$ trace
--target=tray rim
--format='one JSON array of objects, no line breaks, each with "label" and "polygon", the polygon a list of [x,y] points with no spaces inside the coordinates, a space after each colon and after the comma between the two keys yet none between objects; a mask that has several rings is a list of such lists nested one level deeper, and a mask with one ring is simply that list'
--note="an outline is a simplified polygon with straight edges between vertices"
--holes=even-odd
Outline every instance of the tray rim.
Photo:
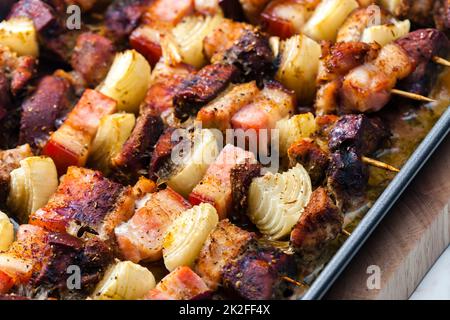
[{"label": "tray rim", "polygon": [[407,187],[450,131],[450,106],[449,106],[419,145],[410,157],[397,175],[383,192],[352,233],[352,234],[339,249],[318,276],[301,300],[317,300],[323,297],[372,233],[399,198]]}]

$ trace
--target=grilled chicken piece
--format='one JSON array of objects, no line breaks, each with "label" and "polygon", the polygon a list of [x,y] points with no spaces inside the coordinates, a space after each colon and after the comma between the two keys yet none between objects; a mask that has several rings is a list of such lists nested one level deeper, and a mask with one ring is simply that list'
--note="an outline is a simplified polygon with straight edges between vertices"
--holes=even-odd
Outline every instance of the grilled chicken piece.
[{"label": "grilled chicken piece", "polygon": [[148,0],[119,0],[113,2],[107,9],[105,13],[105,25],[107,29],[112,35],[115,39],[120,40],[124,39],[126,37],[137,27],[142,15],[144,14]]},{"label": "grilled chicken piece", "polygon": [[209,167],[205,175],[198,185],[193,190],[189,196],[189,200],[191,204],[196,205],[203,202],[211,203],[216,209],[220,219],[226,218],[232,206],[232,193],[231,178],[230,174],[233,167],[244,162],[257,163],[253,153],[249,152],[234,146],[228,143],[223,149],[217,158]]},{"label": "grilled chicken piece", "polygon": [[38,84],[36,90],[31,96],[26,99],[22,105],[21,125],[20,132],[19,143],[27,143],[31,145],[33,149],[39,149],[43,147],[47,141],[51,133],[55,131],[58,127],[58,123],[67,115],[73,105],[74,95],[71,85],[67,80],[56,76],[45,76]]},{"label": "grilled chicken piece", "polygon": [[122,254],[126,259],[136,263],[143,260],[154,261],[158,260],[162,258],[162,249],[164,237],[167,229],[175,219],[184,211],[191,207],[189,203],[180,195],[168,187],[168,188],[148,195],[145,199],[146,201],[144,206],[136,211],[132,218],[127,222],[115,228],[115,233],[118,244]]},{"label": "grilled chicken piece", "polygon": [[262,175],[261,171],[262,167],[259,163],[244,162],[246,163],[236,165],[232,168],[230,173],[232,196],[232,209],[229,217],[232,222],[241,225],[247,225],[251,222],[246,214],[248,206],[248,193],[250,185],[254,178],[261,176]]},{"label": "grilled chicken piece", "polygon": [[363,112],[374,112],[379,110],[386,105],[390,99],[391,91],[395,86],[398,80],[405,78],[413,72],[416,66],[414,62],[403,48],[395,43],[392,43],[385,46],[381,49],[377,58],[373,61],[360,66],[350,71],[344,78],[340,95],[341,102],[340,111],[344,113],[351,113],[352,111]]},{"label": "grilled chicken piece", "polygon": [[297,269],[293,256],[286,254],[275,248],[267,248],[251,247],[236,259],[232,260],[225,266],[223,276],[224,287],[232,294],[244,299],[253,300],[264,300],[281,298],[283,295],[283,291],[287,288],[288,284],[282,280],[282,276],[295,277]]},{"label": "grilled chicken piece", "polygon": [[318,258],[324,250],[322,249],[338,236],[342,229],[343,222],[344,218],[342,213],[334,203],[328,194],[325,188],[320,187],[313,192],[309,202],[292,231],[290,236],[291,242],[294,247],[296,252],[305,260],[312,261]]},{"label": "grilled chicken piece", "polygon": [[376,6],[370,6],[368,7],[364,7],[357,9],[351,13],[344,23],[340,28],[338,32],[337,38],[336,42],[355,42],[360,41],[365,28],[376,23],[380,25],[388,24],[392,22],[392,15],[385,10]]},{"label": "grilled chicken piece", "polygon": [[324,179],[325,175],[329,162],[329,158],[328,154],[319,147],[312,139],[304,138],[291,145],[288,150],[289,164],[290,167],[294,167],[299,163],[306,169],[311,179],[312,185],[317,185],[321,183]]},{"label": "grilled chicken piece", "polygon": [[78,36],[76,44],[71,57],[71,64],[74,69],[79,72],[89,85],[93,87],[99,84],[106,76],[113,61],[115,53],[115,49],[113,43],[107,38],[93,33],[87,32]]},{"label": "grilled chicken piece", "polygon": [[175,116],[179,119],[184,121],[191,115],[195,115],[200,108],[215,98],[234,80],[237,75],[238,71],[234,66],[223,64],[212,64],[204,67],[194,75],[183,81],[180,86],[176,89],[176,93],[173,99],[173,104],[175,108]]},{"label": "grilled chicken piece", "polygon": [[165,277],[157,284],[156,288],[151,290],[144,299],[149,300],[196,300],[208,298],[210,291],[208,287],[200,277],[187,266],[181,266],[172,271],[170,274]]},{"label": "grilled chicken piece", "polygon": [[197,120],[201,121],[204,128],[216,128],[224,132],[227,129],[232,129],[231,120],[235,113],[253,101],[260,91],[254,82],[251,82],[234,86],[230,88],[225,92],[200,110],[197,115]]},{"label": "grilled chicken piece", "polygon": [[396,41],[396,44],[406,51],[409,57],[414,61],[415,67],[414,71],[404,79],[398,83],[398,87],[406,91],[427,96],[435,83],[440,71],[442,67],[432,61],[433,56],[447,57],[450,48],[449,41],[445,34],[435,29],[421,29],[412,32],[400,39]]},{"label": "grilled chicken piece", "polygon": [[106,240],[111,240],[114,236],[114,228],[122,222],[126,221],[132,216],[134,209],[134,199],[132,189],[111,181],[106,178],[99,172],[88,169],[76,167],[69,167],[67,173],[61,180],[61,182],[56,192],[50,199],[47,205],[35,212],[30,217],[30,223],[34,225],[39,225],[49,230],[61,232],[67,232],[75,236],[81,236],[86,231],[94,234],[98,234],[101,239]]},{"label": "grilled chicken piece", "polygon": [[261,129],[265,129],[269,131],[275,128],[277,121],[292,115],[294,113],[296,106],[296,99],[294,93],[286,89],[280,84],[274,81],[266,84],[266,85],[259,95],[255,97],[252,103],[242,108],[232,117],[231,122],[233,129],[255,130],[257,135],[261,138],[259,135]]},{"label": "grilled chicken piece", "polygon": [[254,240],[254,234],[239,228],[228,221],[228,219],[220,221],[216,228],[209,235],[204,245],[194,266],[194,270],[204,281],[213,292],[222,284],[223,269],[228,262],[236,258],[247,248],[250,241]]},{"label": "grilled chicken piece", "polygon": [[304,25],[312,15],[315,9],[320,2],[320,0],[276,0],[270,2],[265,8],[261,15],[261,23],[266,31],[272,35],[280,37],[282,39],[286,39],[296,34],[300,34]]},{"label": "grilled chicken piece", "polygon": [[15,149],[0,151],[0,208],[6,207],[5,206],[9,188],[10,179],[10,175],[11,171],[20,167],[20,161],[28,157],[33,156],[32,151],[29,145],[23,145],[15,148]]},{"label": "grilled chicken piece", "polygon": [[360,42],[339,42],[333,45],[328,42],[322,44],[322,54],[319,67],[319,73],[317,79],[319,87],[316,98],[315,104],[316,114],[320,115],[334,113],[338,112],[339,102],[339,94],[342,84],[342,79],[349,71],[362,64],[371,61],[377,57],[380,47],[375,44],[368,44]]},{"label": "grilled chicken piece", "polygon": [[390,135],[388,130],[379,118],[370,118],[363,114],[359,114],[355,115],[346,115],[340,118],[331,130],[329,134],[329,139],[328,146],[331,151],[344,150],[351,148],[361,155],[369,155],[378,149],[381,143],[385,141]]},{"label": "grilled chicken piece", "polygon": [[327,187],[333,195],[337,202],[338,207],[344,210],[352,207],[363,199],[367,186],[369,177],[367,165],[362,162],[360,155],[351,148],[345,151],[339,150],[331,154],[330,164],[327,170]]}]

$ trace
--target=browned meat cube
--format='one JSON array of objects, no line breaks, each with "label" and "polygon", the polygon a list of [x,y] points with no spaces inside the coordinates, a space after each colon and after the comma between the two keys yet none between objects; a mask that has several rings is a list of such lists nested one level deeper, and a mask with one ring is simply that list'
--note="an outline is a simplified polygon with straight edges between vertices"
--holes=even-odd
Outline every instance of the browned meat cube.
[{"label": "browned meat cube", "polygon": [[163,124],[161,118],[151,110],[143,113],[137,118],[136,124],[130,136],[122,148],[121,152],[111,160],[115,170],[115,175],[120,181],[129,182],[134,182],[142,175],[147,175],[147,169],[151,156],[152,150],[163,130]]},{"label": "browned meat cube", "polygon": [[329,157],[327,153],[322,150],[312,139],[305,138],[300,140],[289,147],[288,151],[289,163],[290,167],[294,167],[299,162],[308,172],[310,176],[313,185],[317,185],[321,183],[325,176],[329,161]]},{"label": "browned meat cube", "polygon": [[4,207],[6,199],[8,194],[10,178],[10,173],[15,169],[20,167],[20,161],[27,157],[34,156],[29,145],[22,145],[14,149],[8,150],[0,151],[0,208]]},{"label": "browned meat cube", "polygon": [[229,261],[238,257],[247,247],[250,241],[254,238],[254,234],[239,228],[226,219],[221,221],[220,221],[216,228],[211,232],[201,250],[194,267],[194,271],[201,277],[212,291],[215,291],[222,283],[222,279],[224,268],[229,262]]},{"label": "browned meat cube", "polygon": [[170,158],[173,148],[178,142],[173,140],[172,136],[175,130],[175,128],[168,127],[160,137],[156,144],[152,154],[150,164],[149,171],[149,175],[151,178],[156,180],[160,176],[160,171],[170,170]]},{"label": "browned meat cube", "polygon": [[218,54],[212,58],[212,62],[221,62],[235,66],[239,70],[241,74],[239,78],[240,82],[247,82],[255,79],[261,85],[264,79],[272,75],[274,71],[273,64],[273,52],[270,46],[268,37],[257,29],[254,28],[250,30],[246,29],[242,35],[234,45],[224,52]]},{"label": "browned meat cube", "polygon": [[76,45],[72,54],[71,60],[71,64],[74,69],[79,72],[90,86],[96,86],[103,80],[108,72],[113,60],[115,53],[115,49],[113,43],[108,38],[92,33],[84,33],[77,37]]},{"label": "browned meat cube", "polygon": [[308,260],[313,260],[319,257],[323,252],[323,248],[338,236],[342,229],[343,221],[343,215],[328,194],[325,188],[320,187],[313,192],[308,204],[291,233],[291,242],[298,254],[304,259]]},{"label": "browned meat cube", "polygon": [[406,91],[426,96],[429,94],[436,81],[438,75],[442,67],[432,61],[432,57],[436,56],[443,57],[447,57],[450,47],[449,41],[446,35],[436,29],[422,29],[411,32],[395,42],[407,52],[408,56],[413,60],[416,66],[414,71],[406,78],[399,82],[398,87]]},{"label": "browned meat cube", "polygon": [[361,161],[360,155],[351,149],[344,151],[336,151],[331,156],[330,164],[327,171],[327,185],[329,189],[333,194],[340,208],[345,209],[350,208],[364,197],[368,182],[369,175],[367,166]]},{"label": "browned meat cube", "polygon": [[30,224],[41,226],[49,230],[61,232],[68,232],[71,234],[80,236],[85,231],[96,234],[103,240],[110,240],[114,239],[114,228],[122,222],[127,221],[132,215],[134,211],[134,199],[131,187],[125,187],[106,178],[99,172],[88,169],[76,167],[69,167],[67,173],[63,178],[56,192],[51,198],[46,206],[33,213],[30,217]]},{"label": "browned meat cube", "polygon": [[155,289],[150,290],[144,299],[151,300],[197,300],[207,298],[210,291],[209,289],[202,279],[187,266],[181,266],[172,271],[172,272],[161,280],[157,285]]},{"label": "browned meat cube", "polygon": [[117,0],[112,3],[107,9],[105,15],[105,24],[108,30],[114,37],[118,39],[122,39],[127,36],[137,27],[141,17],[145,10],[148,0]]},{"label": "browned meat cube", "polygon": [[248,193],[250,185],[254,178],[261,176],[261,172],[262,166],[258,163],[254,163],[247,161],[244,164],[238,164],[232,168],[230,173],[232,198],[232,209],[229,217],[232,222],[241,225],[248,225],[250,221],[246,213],[248,205]]},{"label": "browned meat cube", "polygon": [[53,8],[44,1],[38,0],[21,0],[12,7],[8,18],[19,17],[26,17],[31,19],[34,23],[35,27],[38,32],[42,31],[47,28],[52,27],[56,24],[57,19]]},{"label": "browned meat cube", "polygon": [[211,101],[216,97],[236,78],[238,71],[234,66],[226,64],[212,64],[204,67],[193,76],[183,81],[177,89],[177,91],[173,99],[173,103],[175,108],[175,116],[181,120],[186,120],[191,115],[195,115],[202,106]]},{"label": "browned meat cube", "polygon": [[256,247],[247,250],[237,259],[233,260],[225,267],[223,278],[225,288],[233,294],[241,298],[251,300],[263,300],[274,299],[282,297],[284,289],[289,285],[281,278],[284,276],[295,277],[297,270],[296,264],[292,255],[288,255],[275,248],[260,248]]},{"label": "browned meat cube", "polygon": [[56,76],[45,76],[38,84],[36,90],[31,96],[26,99],[22,105],[21,125],[19,143],[29,143],[33,149],[40,149],[47,141],[51,133],[55,131],[58,127],[58,122],[64,118],[70,110],[73,104],[74,95],[71,86],[67,80]]},{"label": "browned meat cube", "polygon": [[340,118],[331,130],[329,134],[329,141],[328,146],[331,151],[344,150],[351,148],[361,155],[365,155],[370,154],[377,150],[381,143],[385,141],[390,135],[388,131],[379,118],[370,118],[363,114],[354,114],[352,115],[346,115]]}]

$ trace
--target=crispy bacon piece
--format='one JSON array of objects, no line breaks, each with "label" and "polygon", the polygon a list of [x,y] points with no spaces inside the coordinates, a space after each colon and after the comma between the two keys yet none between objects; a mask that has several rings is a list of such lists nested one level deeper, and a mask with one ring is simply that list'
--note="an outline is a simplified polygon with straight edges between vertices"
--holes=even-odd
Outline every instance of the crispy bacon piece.
[{"label": "crispy bacon piece", "polygon": [[305,138],[298,141],[289,147],[288,151],[289,163],[290,167],[294,167],[295,165],[299,163],[307,170],[310,177],[313,185],[317,185],[321,183],[324,179],[327,167],[329,162],[329,158],[328,154],[319,147],[312,139]]},{"label": "crispy bacon piece", "polygon": [[87,89],[67,118],[60,128],[52,134],[49,140],[42,150],[42,153],[52,158],[58,170],[58,174],[64,174],[67,168],[72,165],[83,166],[86,162],[90,145],[95,135],[102,117],[106,115],[116,112],[116,102],[112,99],[94,90]]},{"label": "crispy bacon piece", "polygon": [[112,239],[114,234],[114,228],[122,222],[127,220],[132,216],[134,207],[134,199],[131,187],[125,187],[106,178],[99,172],[88,169],[76,167],[69,167],[67,174],[63,177],[57,190],[51,198],[46,206],[33,213],[30,217],[30,223],[34,225],[39,225],[49,230],[61,232],[68,232],[76,236],[82,234],[86,231],[91,233],[98,234],[101,239],[106,240]]},{"label": "crispy bacon piece", "polygon": [[79,72],[90,86],[96,86],[102,81],[108,72],[114,58],[115,50],[113,43],[107,37],[88,32],[80,35],[77,39],[76,45],[73,51],[71,59],[71,64],[74,69]]},{"label": "crispy bacon piece", "polygon": [[297,252],[302,258],[310,261],[318,258],[323,251],[323,248],[338,236],[342,229],[343,221],[343,214],[334,203],[328,194],[325,188],[320,187],[313,192],[309,202],[297,223],[291,233],[291,242]]},{"label": "crispy bacon piece", "polygon": [[187,266],[181,266],[172,271],[172,272],[161,280],[157,285],[155,289],[150,290],[144,299],[149,300],[194,300],[203,299],[209,295],[210,291],[208,287],[200,277]]},{"label": "crispy bacon piece", "polygon": [[415,68],[415,64],[406,51],[395,43],[391,43],[383,47],[380,51],[376,59],[353,69],[344,77],[339,98],[341,99],[340,112],[344,113],[363,112],[374,112],[379,110],[385,106],[390,99],[391,91],[395,86],[398,80],[405,78],[413,72]]},{"label": "crispy bacon piece", "polygon": [[232,127],[231,120],[235,113],[239,111],[242,108],[251,103],[260,92],[255,82],[250,82],[243,84],[234,86],[202,108],[200,110],[197,115],[197,120],[202,122],[203,127],[208,128],[216,128],[224,132]]},{"label": "crispy bacon piece", "polygon": [[232,208],[230,216],[230,220],[234,223],[241,225],[248,224],[250,223],[249,219],[247,215],[248,197],[248,193],[252,180],[257,177],[261,176],[261,172],[262,166],[258,163],[245,162],[244,164],[239,164],[232,168],[230,174],[232,194]]},{"label": "crispy bacon piece", "polygon": [[406,51],[408,55],[414,62],[415,68],[411,74],[398,83],[398,87],[406,91],[427,96],[435,83],[442,67],[432,61],[433,56],[443,57],[447,57],[450,47],[448,38],[445,34],[435,29],[421,29],[412,32],[401,38],[396,41],[399,46]]},{"label": "crispy bacon piece", "polygon": [[160,59],[162,55],[161,38],[170,32],[170,29],[179,22],[186,16],[190,14],[194,11],[194,0],[180,0],[176,1],[168,0],[157,0],[152,2],[147,6],[143,15],[141,25],[132,32],[130,38],[130,45],[144,56],[153,67]]},{"label": "crispy bacon piece", "polygon": [[151,261],[155,261],[162,258],[162,249],[164,237],[167,229],[175,219],[184,211],[192,207],[183,197],[168,187],[168,188],[148,195],[144,206],[136,211],[132,218],[127,222],[115,228],[115,233],[118,244],[122,254],[126,259],[137,263],[144,260]]},{"label": "crispy bacon piece", "polygon": [[316,0],[276,0],[270,2],[265,8],[261,15],[261,23],[266,31],[272,35],[280,37],[281,39],[285,39],[301,32],[304,25],[309,18],[320,1]]},{"label": "crispy bacon piece", "polygon": [[137,27],[142,15],[145,11],[147,5],[149,1],[147,0],[119,0],[113,2],[107,9],[105,13],[105,25],[108,31],[118,40],[122,39],[126,37]]},{"label": "crispy bacon piece", "polygon": [[215,98],[236,78],[238,71],[234,66],[226,64],[212,64],[204,67],[193,76],[183,81],[176,91],[176,93],[173,99],[173,104],[175,108],[175,116],[181,120],[186,120],[191,115],[195,115],[201,107]]},{"label": "crispy bacon piece", "polygon": [[201,277],[212,291],[215,291],[222,283],[223,270],[230,260],[237,258],[247,247],[250,241],[254,239],[254,234],[239,228],[226,219],[221,221],[220,221],[216,228],[209,235],[199,255],[194,267],[194,271]]},{"label": "crispy bacon piece", "polygon": [[7,251],[0,254],[0,271],[9,277],[3,277],[4,285],[10,286],[11,282],[15,285],[28,283],[32,276],[41,270],[43,265],[47,262],[50,255],[50,249],[46,244],[48,232],[37,226],[24,224],[19,227],[16,237],[16,239]]},{"label": "crispy bacon piece", "polygon": [[223,149],[217,158],[209,167],[205,175],[198,185],[193,190],[189,196],[189,201],[194,205],[204,202],[211,203],[216,209],[220,219],[224,219],[230,211],[232,204],[232,191],[230,175],[232,168],[247,161],[251,163],[257,163],[253,153],[249,152],[234,146],[228,143]]},{"label": "crispy bacon piece", "polygon": [[9,14],[8,19],[16,17],[26,17],[31,19],[34,23],[36,30],[40,32],[51,27],[54,27],[57,22],[57,20],[54,9],[49,5],[43,1],[39,0],[19,0],[12,8]]},{"label": "crispy bacon piece", "polygon": [[153,179],[157,179],[159,170],[164,170],[165,166],[170,158],[173,147],[179,142],[172,139],[175,128],[168,127],[160,137],[154,148],[151,158],[149,170],[149,176]]},{"label": "crispy bacon piece", "polygon": [[242,108],[232,117],[231,122],[233,129],[255,130],[257,135],[260,137],[260,130],[265,129],[267,130],[274,129],[277,121],[293,114],[296,106],[296,99],[294,93],[286,89],[280,84],[274,81],[267,84],[258,96],[254,98],[254,102]]},{"label": "crispy bacon piece", "polygon": [[8,193],[10,180],[10,173],[15,169],[20,167],[20,161],[28,157],[33,156],[32,150],[29,145],[23,145],[17,147],[14,149],[0,151],[0,208],[4,207]]},{"label": "crispy bacon piece", "polygon": [[339,105],[339,91],[342,85],[342,78],[351,70],[362,64],[369,62],[377,57],[380,47],[375,44],[368,44],[360,42],[339,42],[333,45],[327,42],[322,44],[322,53],[317,80],[319,87],[316,98],[315,107],[317,114],[328,114],[337,112]]},{"label": "crispy bacon piece", "polygon": [[389,137],[389,132],[379,118],[370,118],[363,114],[347,115],[340,118],[331,130],[329,134],[329,139],[328,146],[331,151],[344,150],[351,148],[361,155],[368,155],[377,150],[381,143]]},{"label": "crispy bacon piece", "polygon": [[194,12],[194,0],[179,0],[175,1],[169,0],[155,0],[147,7],[144,14],[142,19],[144,24],[150,24],[154,22],[162,22],[167,23],[171,25],[175,25],[179,22],[186,16]]},{"label": "crispy bacon piece", "polygon": [[45,76],[39,82],[35,92],[31,96],[26,99],[22,105],[21,126],[20,130],[19,143],[27,143],[31,145],[33,149],[40,149],[47,141],[51,133],[57,129],[58,121],[64,118],[71,109],[74,96],[71,86],[67,80],[56,76]]},{"label": "crispy bacon piece", "polygon": [[261,300],[276,299],[282,297],[284,289],[289,285],[281,278],[284,276],[295,277],[297,269],[293,256],[286,254],[275,248],[265,247],[261,248],[252,246],[236,259],[231,260],[224,268],[223,280],[225,288],[234,295],[244,299],[253,300]]}]

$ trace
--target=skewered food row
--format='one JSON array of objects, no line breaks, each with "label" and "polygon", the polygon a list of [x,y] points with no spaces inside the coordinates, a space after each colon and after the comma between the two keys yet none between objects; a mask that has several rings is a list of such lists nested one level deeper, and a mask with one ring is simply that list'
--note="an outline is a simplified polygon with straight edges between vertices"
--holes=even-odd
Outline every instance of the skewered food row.
[{"label": "skewered food row", "polygon": [[[202,299],[235,297],[253,299],[297,297],[305,291],[307,277],[327,260],[339,241],[350,212],[366,205],[373,172],[369,166],[391,167],[372,158],[391,142],[390,124],[383,121],[383,113],[391,110],[392,95],[406,91],[427,100],[449,51],[446,1],[432,2],[340,0],[195,0],[113,1],[105,10],[99,1],[82,1],[84,23],[79,31],[65,28],[60,15],[72,1],[21,0],[7,6],[8,16],[0,25],[0,148],[0,209],[9,215],[0,212],[0,296],[22,295],[31,298],[148,299]],[[72,266],[79,268],[81,287],[67,285]],[[435,21],[423,14],[433,9]],[[14,233],[15,221],[21,224]]]}]

